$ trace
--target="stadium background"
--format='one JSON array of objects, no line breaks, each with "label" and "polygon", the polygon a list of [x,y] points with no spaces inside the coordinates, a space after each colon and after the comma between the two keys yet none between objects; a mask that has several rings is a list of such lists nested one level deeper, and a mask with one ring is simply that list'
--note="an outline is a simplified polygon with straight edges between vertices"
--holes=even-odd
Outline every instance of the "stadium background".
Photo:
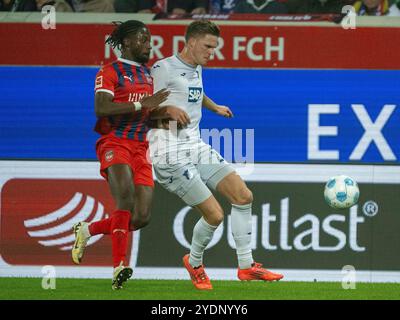
[{"label": "stadium background", "polygon": [[[287,280],[342,280],[342,266],[353,265],[362,281],[400,281],[399,237],[400,153],[400,95],[400,42],[400,24],[397,18],[360,18],[356,30],[343,30],[340,25],[327,22],[292,23],[266,22],[221,22],[224,46],[204,74],[205,91],[216,101],[230,106],[236,115],[231,121],[220,119],[205,111],[202,128],[254,129],[254,173],[246,174],[246,168],[238,166],[255,194],[254,215],[255,228],[253,246],[257,259],[272,269],[284,272]],[[180,38],[188,21],[152,21],[143,15],[109,16],[99,23],[92,15],[79,14],[79,20],[67,14],[57,14],[57,29],[42,30],[40,14],[20,15],[17,21],[3,20],[0,24],[0,34],[7,49],[0,51],[0,105],[2,113],[0,120],[1,195],[0,276],[40,276],[42,265],[55,265],[59,276],[72,277],[110,277],[110,244],[107,238],[96,238],[89,248],[85,265],[77,269],[69,259],[70,229],[74,220],[85,217],[89,222],[112,212],[114,206],[106,185],[100,178],[94,151],[96,135],[92,130],[94,122],[93,101],[94,76],[100,64],[115,58],[114,52],[104,45],[104,39],[111,30],[110,21],[140,18],[149,24],[159,50],[152,60],[174,53],[182,44]],[[152,224],[132,238],[130,258],[137,278],[186,278],[185,270],[179,265],[197,216],[176,199],[157,186]],[[344,212],[331,210],[324,202],[322,194],[324,183],[330,176],[339,173],[349,174],[359,182],[361,190],[360,204]],[[218,232],[206,257],[210,276],[219,279],[235,279],[235,257],[227,218]],[[374,138],[358,156],[351,156],[361,141],[365,131]],[[374,122],[381,123],[381,128],[371,128]],[[229,212],[229,205],[224,203],[224,212]]]}]

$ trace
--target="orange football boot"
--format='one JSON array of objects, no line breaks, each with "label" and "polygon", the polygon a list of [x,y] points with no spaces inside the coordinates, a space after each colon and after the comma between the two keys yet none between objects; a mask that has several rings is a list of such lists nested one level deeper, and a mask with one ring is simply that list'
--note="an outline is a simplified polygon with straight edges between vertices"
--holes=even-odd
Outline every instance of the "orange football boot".
[{"label": "orange football boot", "polygon": [[204,264],[197,268],[194,268],[190,265],[189,260],[189,254],[188,254],[183,257],[183,263],[185,267],[189,273],[190,276],[193,284],[197,289],[202,290],[212,290],[212,285],[204,269]]},{"label": "orange football boot", "polygon": [[262,268],[262,264],[256,262],[252,264],[251,268],[245,269],[238,269],[238,278],[243,281],[246,280],[248,281],[251,280],[276,281],[277,281],[283,278],[283,275],[278,273],[274,273],[266,269]]}]

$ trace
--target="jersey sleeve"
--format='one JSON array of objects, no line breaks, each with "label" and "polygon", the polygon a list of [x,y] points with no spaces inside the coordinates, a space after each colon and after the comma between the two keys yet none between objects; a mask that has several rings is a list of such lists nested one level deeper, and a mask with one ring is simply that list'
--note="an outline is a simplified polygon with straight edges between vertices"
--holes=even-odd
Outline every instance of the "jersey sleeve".
[{"label": "jersey sleeve", "polygon": [[114,96],[116,86],[117,86],[118,81],[117,76],[114,70],[110,68],[105,67],[105,68],[100,69],[96,76],[95,85],[95,93],[100,92],[105,92],[110,94]]},{"label": "jersey sleeve", "polygon": [[153,79],[154,87],[154,92],[156,92],[160,90],[168,87],[168,68],[167,64],[163,61],[160,61],[155,63],[151,69],[151,74]]}]

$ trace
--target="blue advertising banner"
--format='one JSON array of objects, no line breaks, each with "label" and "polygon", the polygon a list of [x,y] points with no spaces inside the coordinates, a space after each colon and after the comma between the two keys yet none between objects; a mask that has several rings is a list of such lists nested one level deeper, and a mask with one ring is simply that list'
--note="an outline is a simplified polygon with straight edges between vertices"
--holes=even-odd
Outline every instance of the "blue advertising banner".
[{"label": "blue advertising banner", "polygon": [[[242,153],[253,153],[255,162],[310,162],[373,163],[400,163],[400,71],[344,70],[321,70],[205,69],[203,75],[205,93],[219,104],[230,106],[234,114],[232,119],[221,118],[204,109],[201,129],[228,129],[234,137],[234,129],[241,129],[243,141],[247,148]],[[94,78],[98,68],[86,67],[0,67],[0,111],[0,159],[96,159],[94,146],[98,135],[92,130],[95,122],[94,105]],[[250,134],[254,128],[254,148],[252,148],[252,137],[245,141],[246,129]]]}]

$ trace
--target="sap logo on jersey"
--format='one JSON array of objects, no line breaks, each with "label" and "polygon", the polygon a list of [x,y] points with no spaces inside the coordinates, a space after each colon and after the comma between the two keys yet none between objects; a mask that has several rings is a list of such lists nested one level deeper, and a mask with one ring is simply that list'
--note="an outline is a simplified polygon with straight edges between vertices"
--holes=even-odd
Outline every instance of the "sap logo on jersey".
[{"label": "sap logo on jersey", "polygon": [[202,95],[202,88],[200,87],[189,87],[189,91],[188,102],[198,102]]}]

